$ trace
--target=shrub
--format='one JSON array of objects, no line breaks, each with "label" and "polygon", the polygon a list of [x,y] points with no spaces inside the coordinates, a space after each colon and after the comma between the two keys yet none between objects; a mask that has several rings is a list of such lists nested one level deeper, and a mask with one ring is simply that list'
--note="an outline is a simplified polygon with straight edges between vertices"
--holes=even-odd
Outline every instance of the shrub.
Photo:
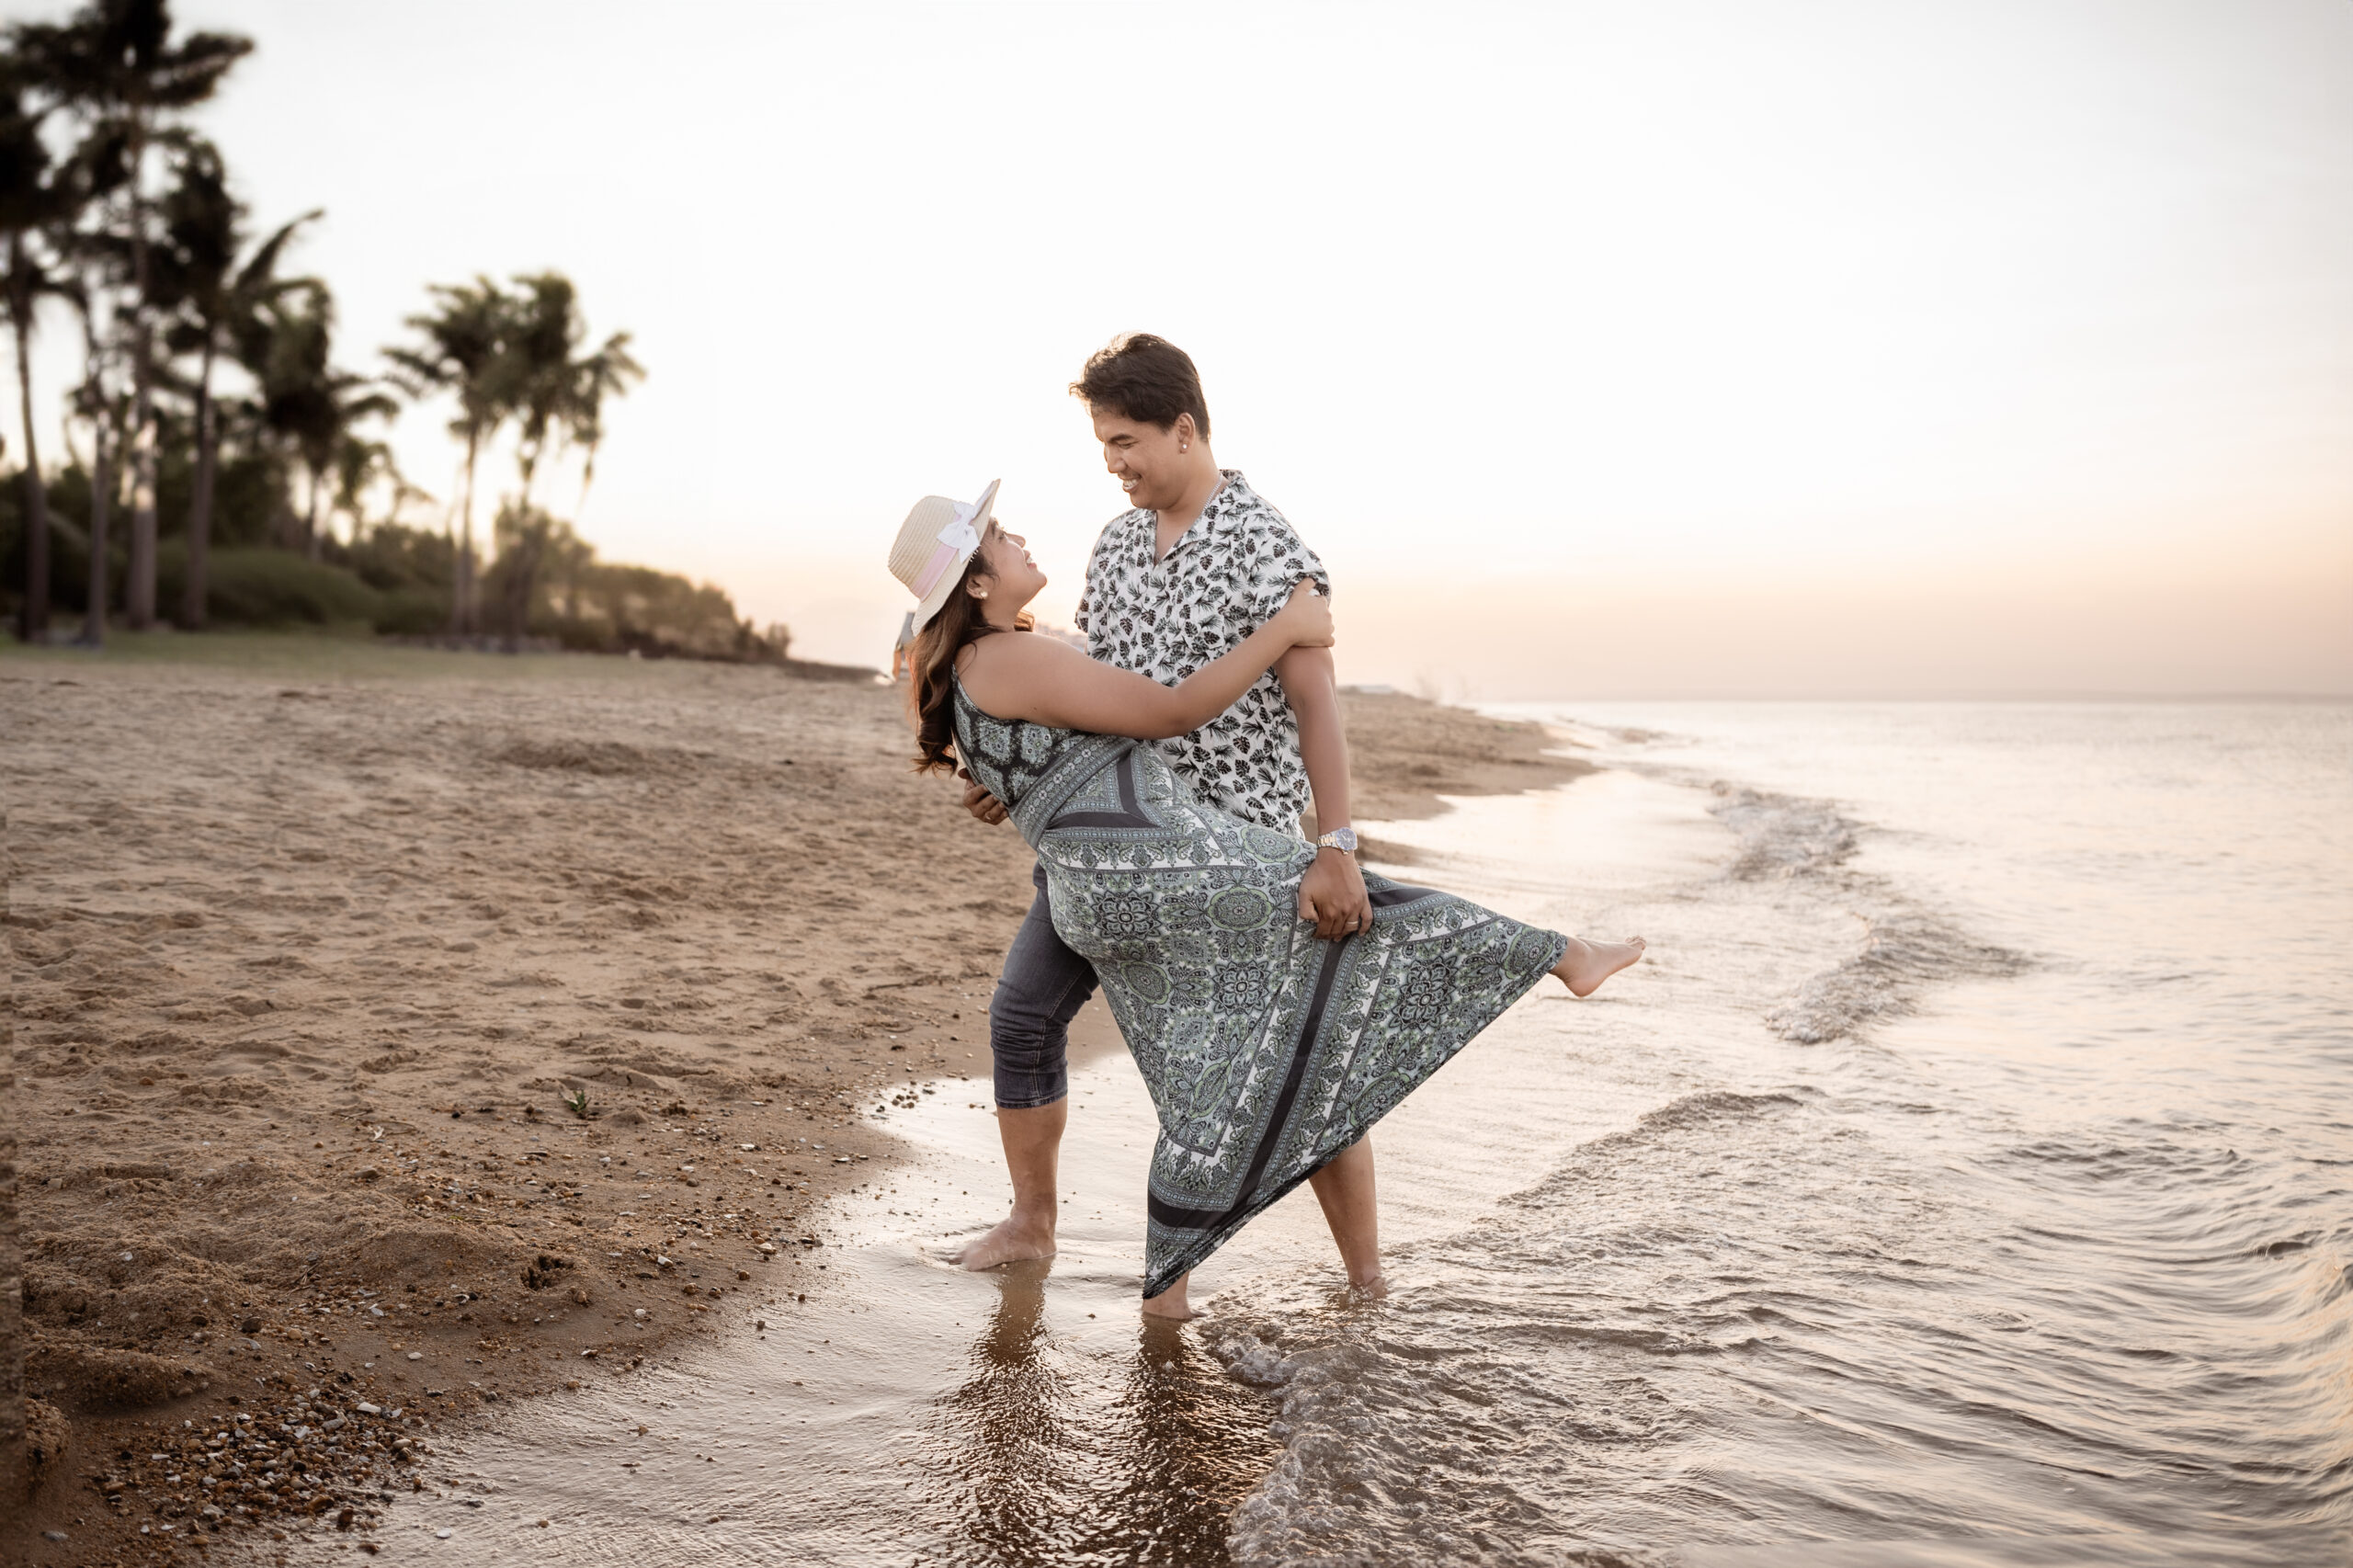
[{"label": "shrub", "polygon": [[399,636],[429,636],[446,630],[450,617],[449,591],[408,585],[382,593],[379,608],[373,619],[374,630],[381,634]]},{"label": "shrub", "polygon": [[[385,597],[348,571],[309,560],[290,551],[262,548],[213,551],[209,555],[206,588],[208,618],[217,623],[257,626],[317,625],[359,622],[373,625],[383,611]],[[181,540],[165,540],[158,551],[158,606],[167,609],[178,605],[185,574],[185,549]]]}]

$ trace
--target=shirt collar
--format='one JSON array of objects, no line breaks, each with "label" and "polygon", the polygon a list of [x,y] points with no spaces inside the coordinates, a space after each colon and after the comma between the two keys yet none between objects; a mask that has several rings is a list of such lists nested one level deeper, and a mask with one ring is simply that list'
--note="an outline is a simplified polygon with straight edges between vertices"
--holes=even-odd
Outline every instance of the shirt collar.
[{"label": "shirt collar", "polygon": [[1240,470],[1221,470],[1222,483],[1203,506],[1192,524],[1174,541],[1165,556],[1152,557],[1156,545],[1157,513],[1147,510],[1141,512],[1147,558],[1154,564],[1165,562],[1198,539],[1206,539],[1218,523],[1239,509],[1249,491]]}]

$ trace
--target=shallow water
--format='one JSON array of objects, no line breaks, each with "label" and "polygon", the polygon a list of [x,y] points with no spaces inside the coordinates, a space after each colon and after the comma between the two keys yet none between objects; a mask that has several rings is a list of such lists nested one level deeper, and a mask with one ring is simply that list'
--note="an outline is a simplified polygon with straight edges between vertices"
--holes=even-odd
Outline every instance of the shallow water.
[{"label": "shallow water", "polygon": [[1651,937],[1652,958],[1590,1001],[1528,999],[1377,1131],[1392,1297],[1349,1303],[1310,1197],[1295,1194],[1195,1276],[1208,1316],[1178,1332],[1140,1325],[1134,1306],[1151,1109],[1123,1058],[1075,1074],[1063,1256],[1045,1267],[974,1278],[926,1260],[936,1239],[1002,1211],[993,1119],[954,1082],[893,1123],[920,1157],[844,1203],[856,1233],[768,1336],[536,1412],[529,1434],[479,1438],[462,1461],[472,1493],[401,1506],[383,1532],[388,1554],[677,1562],[2199,1563],[2344,1562],[2353,1543],[2353,708],[1961,705],[1586,705],[1566,715],[1609,768],[1550,795],[1468,801],[1450,817],[1379,830],[1439,858],[1404,872],[1563,928]]}]

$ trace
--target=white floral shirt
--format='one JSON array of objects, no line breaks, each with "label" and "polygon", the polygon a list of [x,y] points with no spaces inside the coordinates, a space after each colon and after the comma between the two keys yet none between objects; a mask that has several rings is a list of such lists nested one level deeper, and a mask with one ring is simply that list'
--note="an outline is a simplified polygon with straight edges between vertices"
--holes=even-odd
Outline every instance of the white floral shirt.
[{"label": "white floral shirt", "polygon": [[[1329,574],[1279,511],[1250,489],[1240,471],[1225,470],[1225,483],[1165,557],[1154,560],[1156,513],[1140,507],[1111,520],[1097,541],[1075,619],[1091,656],[1173,686],[1230,650],[1279,610],[1301,578],[1313,578],[1328,593]],[[1202,799],[1248,822],[1296,835],[1310,797],[1296,721],[1277,676],[1270,670],[1222,715],[1191,733],[1153,744],[1171,767]]]}]

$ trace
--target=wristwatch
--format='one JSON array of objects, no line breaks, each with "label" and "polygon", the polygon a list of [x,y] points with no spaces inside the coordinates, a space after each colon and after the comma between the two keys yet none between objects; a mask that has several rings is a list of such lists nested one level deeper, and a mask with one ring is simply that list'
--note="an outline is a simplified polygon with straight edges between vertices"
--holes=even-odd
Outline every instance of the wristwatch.
[{"label": "wristwatch", "polygon": [[1358,836],[1351,827],[1342,826],[1324,835],[1315,841],[1317,847],[1331,847],[1351,856],[1357,852],[1358,843]]}]

